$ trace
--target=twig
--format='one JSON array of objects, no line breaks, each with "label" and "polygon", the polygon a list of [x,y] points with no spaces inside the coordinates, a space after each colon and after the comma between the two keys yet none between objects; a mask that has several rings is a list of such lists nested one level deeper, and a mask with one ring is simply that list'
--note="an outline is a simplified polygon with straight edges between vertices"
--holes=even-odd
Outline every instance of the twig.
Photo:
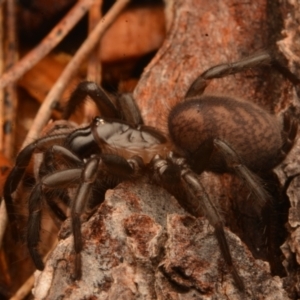
[{"label": "twig", "polygon": [[[97,84],[101,84],[101,62],[99,58],[100,52],[100,40],[91,53],[89,58],[87,70],[87,80],[93,81]],[[92,31],[101,19],[102,15],[101,14],[102,0],[95,0],[95,1],[89,12],[89,32],[93,32]],[[96,108],[95,102],[87,101],[84,104],[84,110],[83,123],[87,123],[91,121],[91,119],[94,115]]]},{"label": "twig", "polygon": [[[14,148],[15,132],[13,129],[16,125],[17,99],[17,95],[15,83],[10,83],[5,90],[4,113],[4,118],[5,122],[3,128],[4,126],[4,134],[3,151],[4,155],[8,158],[12,158],[12,151]],[[5,60],[5,70],[8,70],[11,66],[15,64],[18,58],[17,49],[16,27],[16,23],[15,0],[7,0],[5,7],[6,8],[5,29],[6,27],[5,48],[4,56]]]},{"label": "twig", "polygon": [[[1,150],[6,157],[9,158],[11,157],[13,148],[14,138],[12,130],[12,126],[15,122],[17,99],[16,92],[14,83],[6,87],[5,100],[4,102],[4,95],[3,91],[0,91],[0,106],[1,122],[4,133],[1,130],[0,138],[1,136]],[[7,69],[14,64],[17,58],[16,51],[16,39],[15,16],[15,0],[8,0],[3,8],[1,5],[1,12],[2,18],[4,10],[6,15],[5,22],[6,33],[5,40],[5,51],[1,46],[1,69]],[[0,248],[1,248],[3,239],[5,232],[7,224],[7,216],[6,209],[4,201],[0,199],[1,204],[0,209]],[[4,37],[1,33],[1,41],[3,47],[4,44]],[[4,62],[2,63],[3,56],[5,56]],[[1,17],[1,26],[3,26],[2,19]],[[6,131],[9,126],[10,130]],[[7,128],[7,123],[9,125]]]},{"label": "twig", "polygon": [[31,291],[32,288],[34,284],[34,275],[31,275],[17,291],[14,296],[11,297],[10,300],[21,300],[25,298]]},{"label": "twig", "polygon": [[7,216],[5,204],[5,200],[4,202],[2,198],[2,200],[0,206],[0,248],[2,247],[2,243],[5,231],[7,224]]},{"label": "twig", "polygon": [[[11,300],[21,300],[25,298],[31,291],[34,285],[35,281],[34,274],[29,277],[17,291],[10,299]],[[51,247],[51,248],[46,254],[43,259],[44,262],[48,260],[49,257],[53,251],[56,247],[58,243],[58,241],[56,241]],[[44,285],[40,285],[39,285],[39,289],[42,286],[43,289]]]},{"label": "twig", "polygon": [[27,135],[22,147],[24,147],[32,141],[32,140],[37,138],[42,129],[46,124],[50,118],[52,109],[56,104],[61,96],[67,84],[76,73],[78,70],[82,62],[87,58],[89,54],[97,44],[100,38],[117,17],[130,1],[131,0],[118,0],[101,20],[85,41],[78,50],[72,59],[64,70],[59,78],[54,85],[45,99],[39,110],[31,128]]},{"label": "twig", "polygon": [[[34,285],[35,281],[34,274],[32,274],[19,288],[16,292],[10,299],[11,300],[21,300],[25,298],[31,291]],[[58,241],[56,241],[51,247],[51,248],[45,255],[43,259],[44,262],[48,260],[49,257],[53,251],[56,247],[58,243]]]},{"label": "twig", "polygon": [[[12,285],[12,280],[9,267],[8,264],[8,259],[6,253],[4,249],[0,249],[0,268],[2,272],[2,278],[1,280],[2,286],[0,284],[0,293],[4,288],[3,285],[7,287]],[[2,290],[1,289],[2,287]]]},{"label": "twig", "polygon": [[95,0],[79,0],[68,13],[52,30],[40,43],[37,47],[32,50],[7,72],[0,77],[0,90],[9,84],[9,83],[14,82],[21,77],[24,73],[30,69],[53,49],[66,35],[74,26],[84,15],[88,10]]},{"label": "twig", "polygon": [[[92,52],[90,56],[88,64],[87,79],[93,81],[98,84],[102,83],[101,82],[101,63],[99,58],[99,54],[100,42],[98,42],[98,43]],[[101,14],[102,0],[95,0],[94,4],[91,8],[89,14],[89,31],[91,32],[95,27],[101,19],[102,15]]]}]

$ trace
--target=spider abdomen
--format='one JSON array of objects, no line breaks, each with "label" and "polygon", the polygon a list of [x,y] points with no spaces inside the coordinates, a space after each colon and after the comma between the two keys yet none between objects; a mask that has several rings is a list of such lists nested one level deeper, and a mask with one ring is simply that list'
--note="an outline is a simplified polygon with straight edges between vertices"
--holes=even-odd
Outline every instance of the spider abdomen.
[{"label": "spider abdomen", "polygon": [[[213,143],[214,139],[219,139],[227,143],[235,151],[246,166],[253,171],[269,170],[279,163],[279,155],[282,145],[281,126],[276,117],[270,114],[255,104],[234,98],[218,96],[200,96],[202,97],[191,99],[179,104],[170,112],[168,123],[170,136],[178,150],[184,153],[195,170],[199,171],[205,168],[213,171],[222,172],[229,171],[224,159],[222,155],[214,148]],[[204,164],[204,166],[200,166],[196,164]]]}]

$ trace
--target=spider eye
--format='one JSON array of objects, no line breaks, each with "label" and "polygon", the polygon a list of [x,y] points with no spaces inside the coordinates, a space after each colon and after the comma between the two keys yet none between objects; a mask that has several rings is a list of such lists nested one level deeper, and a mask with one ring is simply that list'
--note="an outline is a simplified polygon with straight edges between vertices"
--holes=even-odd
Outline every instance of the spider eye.
[{"label": "spider eye", "polygon": [[99,117],[95,117],[93,121],[96,126],[102,125],[106,123],[106,122],[103,118]]}]

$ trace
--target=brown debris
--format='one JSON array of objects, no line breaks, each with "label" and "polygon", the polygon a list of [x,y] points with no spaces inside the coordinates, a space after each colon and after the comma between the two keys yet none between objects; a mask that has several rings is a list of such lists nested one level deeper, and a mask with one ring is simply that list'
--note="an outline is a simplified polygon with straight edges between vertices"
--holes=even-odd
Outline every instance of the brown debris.
[{"label": "brown debris", "polygon": [[80,0],[58,25],[56,26],[38,46],[24,57],[6,73],[2,75],[0,80],[1,82],[0,87],[3,88],[8,84],[14,82],[20,78],[24,73],[30,69],[56,46],[83,16],[93,1],[91,0]]},{"label": "brown debris", "polygon": [[[160,4],[159,6],[145,7],[136,7],[124,12],[107,31],[102,40],[99,55],[102,61],[107,63],[113,61],[122,60],[142,56],[159,48],[163,41],[165,36],[165,20],[163,7]],[[115,42],[117,41],[118,44],[117,48]],[[117,29],[122,28],[122,31]]]},{"label": "brown debris", "polygon": [[[56,55],[50,54],[43,59],[33,68],[26,73],[19,81],[18,85],[23,88],[37,101],[41,104],[44,100],[53,85],[69,61],[69,57],[60,57]],[[67,100],[77,83],[80,82],[80,76],[75,76],[75,78],[69,83],[64,92],[61,98],[62,98],[60,102],[62,105]],[[52,117],[56,119],[61,118],[61,114],[55,109],[52,113]]]}]

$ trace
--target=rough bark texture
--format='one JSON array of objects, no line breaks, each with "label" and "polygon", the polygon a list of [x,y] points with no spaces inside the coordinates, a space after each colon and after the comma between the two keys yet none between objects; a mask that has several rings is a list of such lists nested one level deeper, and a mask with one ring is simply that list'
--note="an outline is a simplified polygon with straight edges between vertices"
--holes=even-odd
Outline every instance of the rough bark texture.
[{"label": "rough bark texture", "polygon": [[205,219],[196,219],[187,215],[174,198],[160,188],[155,188],[151,185],[140,183],[123,183],[114,190],[107,192],[106,199],[90,220],[83,225],[84,247],[82,254],[82,280],[74,282],[71,278],[74,262],[72,258],[72,238],[69,237],[61,241],[49,259],[43,272],[36,272],[36,285],[34,294],[37,299],[92,299],[243,299],[247,296],[249,300],[257,297],[261,299],[287,299],[287,295],[282,288],[279,277],[272,278],[269,272],[268,264],[260,260],[255,260],[242,242],[233,233],[227,232],[227,237],[232,247],[234,257],[245,283],[249,287],[245,295],[241,295],[237,290],[220,254],[213,230]]},{"label": "rough bark texture", "polygon": [[[231,275],[220,253],[211,227],[205,218],[197,219],[190,216],[180,207],[175,199],[158,187],[143,182],[123,183],[114,190],[107,192],[105,201],[91,218],[83,225],[84,249],[82,256],[82,280],[73,282],[71,276],[74,262],[72,237],[62,231],[61,240],[49,258],[44,272],[36,272],[36,283],[33,295],[38,299],[296,299],[300,294],[298,262],[300,264],[299,223],[299,157],[300,146],[298,141],[287,159],[277,170],[280,182],[272,175],[266,176],[266,181],[281,215],[273,213],[271,208],[266,208],[265,217],[257,216],[251,196],[241,180],[227,173],[219,176],[205,172],[199,177],[211,198],[219,208],[225,223],[231,229],[226,231],[235,264],[246,285],[246,293],[240,293],[236,288]],[[193,80],[208,67],[221,63],[237,60],[261,49],[273,48],[282,37],[281,30],[285,27],[286,38],[278,43],[280,50],[287,56],[292,72],[299,64],[295,43],[299,18],[295,13],[300,11],[295,0],[279,4],[275,1],[227,1],[171,0],[167,2],[166,13],[169,27],[166,41],[145,71],[134,93],[146,123],[166,131],[166,122],[169,109],[180,101]],[[298,116],[298,104],[291,85],[283,78],[269,67],[215,80],[205,93],[229,94],[259,103],[268,110],[278,114],[287,109]],[[287,272],[281,267],[280,246],[286,236],[287,240],[282,248]],[[289,217],[287,219],[288,201],[281,186],[288,187],[288,196],[292,200]],[[268,236],[264,231],[268,226],[273,228]],[[265,243],[266,238],[272,242],[271,247]],[[288,232],[284,227],[288,219]],[[272,276],[268,261],[272,266]],[[66,223],[63,229],[69,229]],[[241,239],[231,232],[235,232]]]},{"label": "rough bark texture", "polygon": [[[281,17],[278,4],[274,1],[261,0],[253,2],[249,1],[243,2],[228,0],[220,2],[216,0],[208,1],[179,1],[167,1],[167,19],[169,26],[167,38],[155,57],[147,67],[135,91],[134,95],[139,104],[147,124],[158,127],[164,131],[166,127],[166,121],[169,110],[182,99],[192,82],[206,69],[217,64],[235,61],[263,49],[274,48],[276,40],[280,39]],[[267,68],[256,70],[214,80],[207,89],[205,93],[222,94],[228,94],[259,103],[272,112],[280,107],[289,105],[286,83],[276,72]]]},{"label": "rough bark texture", "polygon": [[300,223],[300,192],[299,188],[300,184],[300,179],[299,175],[300,171],[299,164],[300,166],[300,140],[298,134],[298,141],[284,162],[275,171],[279,178],[282,184],[286,186],[287,190],[286,191],[290,205],[286,227],[288,231],[288,235],[286,240],[281,247],[281,250],[284,256],[283,264],[287,272],[287,276],[283,280],[287,290],[291,298],[295,299],[299,298],[300,292],[299,278],[300,252],[300,241],[299,237]]}]

